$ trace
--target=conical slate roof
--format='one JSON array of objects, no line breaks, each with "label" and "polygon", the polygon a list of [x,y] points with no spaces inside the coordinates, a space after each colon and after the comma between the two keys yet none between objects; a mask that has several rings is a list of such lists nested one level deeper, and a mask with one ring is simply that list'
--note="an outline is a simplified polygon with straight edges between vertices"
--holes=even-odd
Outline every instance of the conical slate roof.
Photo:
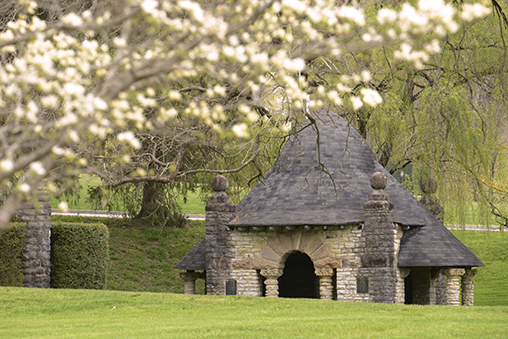
[{"label": "conical slate roof", "polygon": [[316,116],[316,127],[307,120],[301,126],[302,130],[287,142],[273,168],[266,174],[263,182],[259,182],[236,207],[237,211],[235,218],[229,223],[229,227],[254,226],[346,225],[362,222],[364,213],[363,206],[372,190],[369,177],[378,170],[387,176],[387,185],[385,191],[394,205],[394,221],[399,224],[419,228],[402,239],[399,255],[399,266],[404,267],[428,266],[455,267],[464,267],[485,266],[478,258],[452,234],[392,176],[376,160],[369,146],[356,130],[335,113],[322,110]]}]

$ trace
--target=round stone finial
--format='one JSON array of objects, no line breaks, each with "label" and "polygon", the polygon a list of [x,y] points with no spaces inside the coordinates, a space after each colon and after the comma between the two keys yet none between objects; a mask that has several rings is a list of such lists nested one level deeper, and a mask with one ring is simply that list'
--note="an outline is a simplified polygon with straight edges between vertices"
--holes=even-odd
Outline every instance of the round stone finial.
[{"label": "round stone finial", "polygon": [[228,186],[228,182],[226,178],[222,175],[218,175],[214,177],[211,183],[211,185],[212,189],[216,192],[224,192],[227,190]]},{"label": "round stone finial", "polygon": [[429,177],[425,178],[422,178],[420,182],[420,188],[424,194],[433,194],[437,192],[437,185],[436,181]]},{"label": "round stone finial", "polygon": [[387,179],[385,175],[383,173],[379,172],[374,172],[370,178],[370,184],[373,189],[378,190],[382,190],[385,188],[386,188],[387,183]]}]

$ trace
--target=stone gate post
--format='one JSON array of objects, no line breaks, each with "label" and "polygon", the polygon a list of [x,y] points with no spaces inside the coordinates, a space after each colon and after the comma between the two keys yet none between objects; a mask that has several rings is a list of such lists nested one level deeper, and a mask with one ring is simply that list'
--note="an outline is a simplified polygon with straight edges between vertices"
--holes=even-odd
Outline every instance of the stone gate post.
[{"label": "stone gate post", "polygon": [[32,288],[50,288],[50,276],[51,228],[51,205],[49,201],[49,197],[46,191],[38,190],[38,203],[27,202],[20,207],[17,212],[19,222],[26,224],[26,230],[25,243],[23,257],[24,281],[24,286]]},{"label": "stone gate post", "polygon": [[235,206],[231,204],[231,199],[226,193],[228,186],[228,181],[223,175],[217,175],[212,181],[211,185],[215,193],[210,199],[210,203],[205,207],[206,215],[206,288],[207,294],[216,295],[226,295],[226,282],[229,278],[232,268],[231,262],[233,257],[231,249],[231,235],[227,228],[227,225],[236,210]]}]

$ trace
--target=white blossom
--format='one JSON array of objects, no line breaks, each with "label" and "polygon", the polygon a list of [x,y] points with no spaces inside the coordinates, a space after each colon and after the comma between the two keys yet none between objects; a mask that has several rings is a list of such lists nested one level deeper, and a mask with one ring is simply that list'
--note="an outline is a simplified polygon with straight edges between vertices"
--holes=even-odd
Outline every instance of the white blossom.
[{"label": "white blossom", "polygon": [[395,22],[396,21],[398,17],[397,13],[393,10],[385,8],[383,8],[378,11],[377,20],[380,24],[391,24]]},{"label": "white blossom", "polygon": [[150,14],[154,13],[156,9],[158,6],[158,2],[155,0],[143,0],[141,4],[141,8],[147,13],[151,13]]},{"label": "white blossom", "polygon": [[24,192],[22,193],[26,193],[30,192],[31,188],[30,184],[24,183],[19,186],[19,191]]},{"label": "white blossom", "polygon": [[10,172],[14,167],[14,164],[12,160],[8,159],[4,159],[0,161],[0,171],[6,172]]},{"label": "white blossom", "polygon": [[32,163],[31,162],[30,168],[32,171],[38,175],[42,176],[46,174],[46,170],[42,164],[41,162],[37,161]]},{"label": "white blossom", "polygon": [[241,138],[244,138],[248,136],[248,132],[247,125],[244,123],[240,123],[242,124],[237,124],[232,127],[232,130],[235,135]]},{"label": "white blossom", "polygon": [[76,14],[71,12],[71,13],[68,14],[62,17],[61,21],[65,24],[71,26],[79,26],[83,24],[83,21],[81,17]]},{"label": "white blossom", "polygon": [[58,207],[58,208],[61,212],[65,212],[64,213],[68,211],[68,205],[67,203],[62,201],[63,202],[59,202]]},{"label": "white blossom", "polygon": [[117,135],[117,140],[121,142],[126,142],[132,146],[134,148],[138,149],[142,146],[141,145],[139,141],[134,135],[132,132],[128,131],[129,132],[124,132]]},{"label": "white blossom", "polygon": [[354,96],[350,98],[351,103],[354,110],[357,110],[363,107],[363,103],[362,99],[356,96]]},{"label": "white blossom", "polygon": [[378,92],[368,88],[364,88],[360,90],[362,97],[363,102],[372,107],[374,107],[382,103],[382,98]]},{"label": "white blossom", "polygon": [[491,9],[482,5],[478,3],[474,4],[471,4],[463,3],[462,6],[461,18],[466,21],[472,21],[490,14],[491,10]]}]

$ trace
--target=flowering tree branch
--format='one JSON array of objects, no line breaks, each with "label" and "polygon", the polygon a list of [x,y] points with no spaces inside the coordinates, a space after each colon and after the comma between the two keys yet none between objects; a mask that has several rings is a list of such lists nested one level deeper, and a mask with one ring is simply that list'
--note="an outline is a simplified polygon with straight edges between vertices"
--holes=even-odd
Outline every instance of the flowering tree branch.
[{"label": "flowering tree branch", "polygon": [[[336,60],[346,53],[368,50],[380,46],[396,46],[395,57],[422,66],[429,54],[439,51],[439,38],[457,31],[459,22],[476,20],[490,12],[483,5],[462,4],[460,16],[452,6],[441,1],[420,0],[416,8],[406,3],[399,11],[380,9],[373,23],[367,23],[362,9],[352,5],[338,6],[336,0],[264,0],[242,1],[227,5],[222,2],[202,4],[194,0],[163,1],[151,0],[120,1],[121,6],[99,10],[100,1],[81,13],[61,13],[52,21],[42,20],[35,1],[19,0],[17,13],[0,27],[0,153],[0,178],[3,203],[0,209],[0,229],[5,229],[18,204],[42,184],[52,193],[58,194],[59,183],[83,170],[96,174],[111,185],[141,181],[165,182],[199,172],[214,171],[237,171],[254,162],[259,152],[253,137],[276,130],[288,132],[288,117],[298,118],[312,110],[331,103],[356,109],[380,104],[382,97],[374,90],[365,86],[355,95],[351,95],[351,87],[369,82],[370,73],[336,75],[335,85],[311,84],[303,74],[310,72],[312,60]],[[249,150],[243,162],[233,169],[194,168],[193,152],[212,150],[213,143],[219,144],[229,139],[237,150]],[[144,132],[156,135],[158,140],[171,140],[183,149],[180,153],[174,150],[149,155],[152,163],[163,168],[164,175],[150,175],[150,169],[131,159],[148,159],[134,153],[150,143]],[[134,177],[113,180],[106,174],[116,166],[129,170]],[[186,149],[176,136],[183,130],[193,137]],[[113,159],[109,167],[99,162],[106,158]],[[427,37],[426,43],[414,44],[421,37]],[[191,124],[202,126],[193,131]],[[359,36],[361,41],[352,41]]]}]

